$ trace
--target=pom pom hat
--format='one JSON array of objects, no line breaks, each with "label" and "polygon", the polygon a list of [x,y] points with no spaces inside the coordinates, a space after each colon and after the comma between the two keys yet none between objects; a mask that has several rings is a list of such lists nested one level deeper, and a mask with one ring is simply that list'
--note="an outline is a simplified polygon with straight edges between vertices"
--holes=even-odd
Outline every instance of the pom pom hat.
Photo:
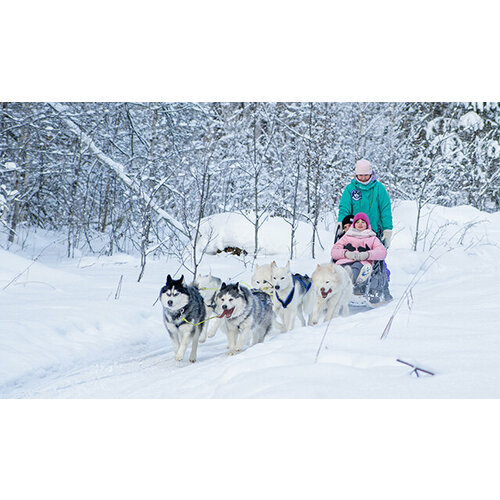
[{"label": "pom pom hat", "polygon": [[365,159],[361,159],[356,162],[355,167],[355,174],[358,175],[372,175],[373,172],[371,163],[367,160]]},{"label": "pom pom hat", "polygon": [[355,228],[355,224],[357,220],[363,220],[366,222],[368,229],[371,229],[370,222],[368,217],[365,213],[359,212],[361,213],[356,214],[353,220],[352,226],[353,225]]}]

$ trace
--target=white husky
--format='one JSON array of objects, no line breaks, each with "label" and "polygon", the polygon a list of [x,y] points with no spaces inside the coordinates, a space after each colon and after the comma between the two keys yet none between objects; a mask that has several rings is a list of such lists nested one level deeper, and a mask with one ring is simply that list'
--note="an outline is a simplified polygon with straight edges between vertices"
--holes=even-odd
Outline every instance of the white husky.
[{"label": "white husky", "polygon": [[313,293],[315,297],[315,301],[311,318],[313,326],[317,324],[321,315],[326,311],[325,322],[340,314],[345,315],[349,313],[349,302],[351,298],[353,290],[353,286],[348,273],[343,267],[332,263],[327,263],[320,265],[318,264],[316,270],[312,273]]},{"label": "white husky", "polygon": [[208,337],[211,338],[215,335],[220,326],[221,320],[218,318],[214,318],[215,302],[215,298],[220,288],[222,281],[220,278],[211,275],[210,271],[208,275],[198,275],[196,279],[193,283],[198,289],[200,294],[204,300],[206,311],[206,318],[211,318],[208,328]]},{"label": "white husky", "polygon": [[272,280],[272,265],[276,266],[276,262],[274,261],[270,264],[259,265],[257,263],[251,281],[253,287],[262,291],[270,295],[273,307],[274,316],[273,319],[273,324],[275,329],[281,331],[285,331],[284,325],[280,322],[279,313],[281,306],[276,297]]},{"label": "white husky", "polygon": [[273,288],[271,272],[271,264],[260,265],[256,264],[254,272],[252,278],[251,282],[253,287],[268,293],[273,293]]},{"label": "white husky", "polygon": [[292,274],[290,270],[290,262],[284,267],[279,267],[274,261],[271,265],[272,282],[275,292],[274,296],[277,302],[277,313],[283,324],[282,331],[288,331],[294,329],[295,317],[298,316],[301,322],[302,326],[306,326],[306,318],[310,323],[310,315],[312,310],[313,300],[313,295],[309,290],[311,286],[311,280],[308,276],[304,276],[299,274]]}]

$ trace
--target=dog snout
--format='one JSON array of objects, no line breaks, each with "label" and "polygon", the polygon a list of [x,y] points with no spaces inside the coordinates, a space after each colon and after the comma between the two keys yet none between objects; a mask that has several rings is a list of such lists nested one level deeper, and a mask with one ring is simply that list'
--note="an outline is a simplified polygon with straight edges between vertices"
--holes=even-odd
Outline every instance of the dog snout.
[{"label": "dog snout", "polygon": [[321,292],[324,292],[325,290],[325,289],[323,286],[321,289]]},{"label": "dog snout", "polygon": [[223,310],[226,310],[227,309],[227,305],[225,304],[223,304],[222,307]]},{"label": "dog snout", "polygon": [[172,306],[173,305],[173,301],[172,300],[168,300],[167,304],[169,305],[167,306]]},{"label": "dog snout", "polygon": [[280,287],[279,285],[275,285],[274,287],[277,291],[278,289],[279,291]]}]

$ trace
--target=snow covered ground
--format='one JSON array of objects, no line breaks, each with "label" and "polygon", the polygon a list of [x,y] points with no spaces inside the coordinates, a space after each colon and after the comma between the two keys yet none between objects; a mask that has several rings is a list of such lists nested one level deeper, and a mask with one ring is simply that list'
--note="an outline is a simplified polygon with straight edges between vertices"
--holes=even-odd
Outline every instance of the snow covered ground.
[{"label": "snow covered ground", "polygon": [[[60,235],[41,233],[31,235],[24,249],[14,246],[8,251],[0,249],[0,398],[496,398],[500,397],[500,329],[498,325],[500,269],[500,213],[487,214],[470,207],[426,206],[421,223],[421,239],[418,252],[411,251],[416,215],[414,202],[394,203],[395,234],[387,261],[392,274],[391,286],[394,302],[371,311],[352,311],[351,315],[312,327],[299,327],[288,333],[277,334],[233,357],[226,356],[226,337],[220,332],[198,348],[198,361],[194,364],[175,362],[171,342],[161,321],[161,305],[155,301],[168,273],[178,273],[178,262],[161,260],[148,262],[143,280],[138,284],[139,257],[124,255],[65,258],[62,244],[47,245]],[[319,231],[324,248],[314,261],[310,256],[310,228],[300,225],[292,271],[311,274],[317,263],[328,262],[332,239],[332,224]],[[289,241],[289,225],[272,218],[262,230],[260,262],[286,263]],[[205,256],[200,272],[210,271],[224,280],[251,282],[251,259],[222,254]],[[249,249],[253,241],[252,228],[238,216],[225,214],[213,218],[219,244],[243,244]],[[436,374],[416,378],[398,359],[408,361]],[[386,338],[380,337],[399,304],[399,308]],[[405,290],[416,274],[421,277],[406,297]],[[120,295],[115,297],[121,279]]]}]

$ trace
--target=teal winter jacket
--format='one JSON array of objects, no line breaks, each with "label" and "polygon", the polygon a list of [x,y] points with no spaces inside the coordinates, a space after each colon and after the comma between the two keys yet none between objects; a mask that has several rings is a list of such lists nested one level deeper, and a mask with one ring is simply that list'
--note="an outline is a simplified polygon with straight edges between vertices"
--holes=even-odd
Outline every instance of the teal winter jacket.
[{"label": "teal winter jacket", "polygon": [[339,205],[338,221],[342,221],[344,217],[350,214],[355,215],[360,212],[366,213],[369,217],[371,228],[376,232],[380,232],[387,229],[393,229],[393,225],[390,198],[384,186],[378,180],[373,180],[366,185],[358,182],[354,177],[344,190]]}]

